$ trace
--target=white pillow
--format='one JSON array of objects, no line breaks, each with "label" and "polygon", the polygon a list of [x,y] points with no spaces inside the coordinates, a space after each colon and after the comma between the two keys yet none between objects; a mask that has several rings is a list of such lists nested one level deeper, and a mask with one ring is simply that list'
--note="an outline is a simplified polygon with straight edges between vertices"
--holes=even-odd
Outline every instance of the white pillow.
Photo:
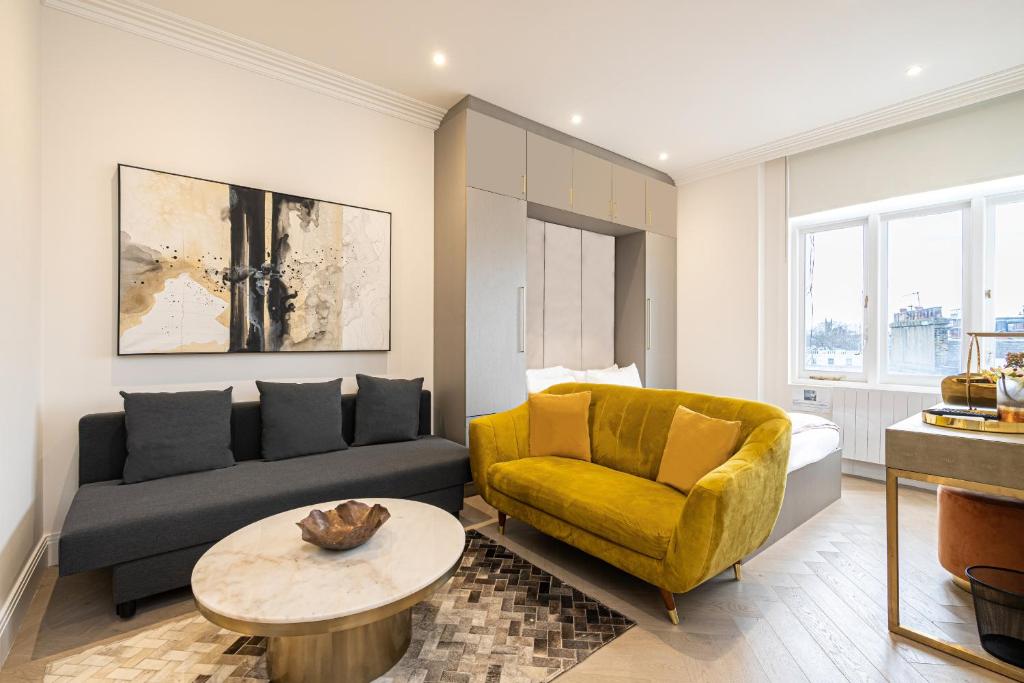
[{"label": "white pillow", "polygon": [[[587,373],[590,371],[584,370],[568,370],[574,377],[576,382],[581,383],[588,382],[587,377]],[[609,371],[618,369],[618,364],[614,364],[602,370]]]},{"label": "white pillow", "polygon": [[603,370],[588,370],[586,374],[587,382],[591,383],[606,384],[610,384],[642,388],[642,384],[635,363],[622,368],[611,368]]},{"label": "white pillow", "polygon": [[553,367],[538,369],[528,369],[526,373],[527,385],[528,393],[535,393],[543,391],[549,387],[557,384],[566,383],[570,383],[576,381],[571,371],[561,366],[553,366]]}]

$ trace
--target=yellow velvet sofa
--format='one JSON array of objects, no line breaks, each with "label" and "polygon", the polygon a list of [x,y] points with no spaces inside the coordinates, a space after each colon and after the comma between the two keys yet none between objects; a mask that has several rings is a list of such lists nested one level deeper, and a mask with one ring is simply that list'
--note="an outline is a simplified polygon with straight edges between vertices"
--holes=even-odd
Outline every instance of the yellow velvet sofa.
[{"label": "yellow velvet sofa", "polygon": [[[472,474],[482,498],[499,511],[499,529],[502,533],[509,515],[659,587],[671,621],[679,623],[673,594],[686,592],[732,566],[740,579],[739,561],[762,544],[773,529],[784,495],[792,424],[781,409],[757,402],[676,391],[594,384],[567,383],[548,388],[547,393],[593,392],[589,416],[592,462],[556,457],[529,457],[529,405],[472,420],[469,429]],[[742,422],[739,449],[727,462],[703,477],[687,496],[655,480],[673,416],[678,405],[712,417]]]}]

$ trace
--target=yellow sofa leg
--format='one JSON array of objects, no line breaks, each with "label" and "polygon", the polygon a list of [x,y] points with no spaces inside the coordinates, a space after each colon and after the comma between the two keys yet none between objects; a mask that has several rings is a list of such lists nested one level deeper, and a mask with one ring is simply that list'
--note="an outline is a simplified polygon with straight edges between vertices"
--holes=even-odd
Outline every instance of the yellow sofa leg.
[{"label": "yellow sofa leg", "polygon": [[737,562],[733,566],[735,580],[739,581],[742,580],[742,567],[741,563]]},{"label": "yellow sofa leg", "polygon": [[659,589],[664,604],[671,622],[675,625],[679,625],[679,618],[673,593],[664,589]]},{"label": "yellow sofa leg", "polygon": [[499,534],[504,535],[507,519],[507,514],[503,512],[499,511],[498,514],[498,530]]}]

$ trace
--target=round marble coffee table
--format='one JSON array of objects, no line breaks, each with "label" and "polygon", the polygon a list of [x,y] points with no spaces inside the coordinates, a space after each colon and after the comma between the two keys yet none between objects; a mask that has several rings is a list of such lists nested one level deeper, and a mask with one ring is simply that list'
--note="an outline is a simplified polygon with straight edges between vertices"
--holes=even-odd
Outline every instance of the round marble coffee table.
[{"label": "round marble coffee table", "polygon": [[381,503],[392,516],[365,545],[346,551],[325,551],[301,540],[301,530],[295,525],[313,509],[327,510],[344,501],[327,502],[274,515],[235,532],[211,547],[195,565],[191,582],[197,608],[210,622],[242,634],[268,636],[267,661],[271,680],[284,682],[369,681],[390,669],[404,654],[411,640],[411,607],[427,598],[454,574],[462,557],[465,535],[461,522],[447,512],[432,505],[401,499],[358,499],[368,504]]}]

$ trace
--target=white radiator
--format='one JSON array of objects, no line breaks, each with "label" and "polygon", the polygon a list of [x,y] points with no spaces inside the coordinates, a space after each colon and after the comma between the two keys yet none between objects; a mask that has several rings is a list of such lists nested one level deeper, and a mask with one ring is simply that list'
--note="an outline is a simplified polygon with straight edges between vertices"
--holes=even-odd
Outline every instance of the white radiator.
[{"label": "white radiator", "polygon": [[884,464],[884,432],[887,427],[941,401],[939,394],[844,388],[833,388],[832,393],[832,420],[838,424],[842,431],[843,459],[879,464]]}]

